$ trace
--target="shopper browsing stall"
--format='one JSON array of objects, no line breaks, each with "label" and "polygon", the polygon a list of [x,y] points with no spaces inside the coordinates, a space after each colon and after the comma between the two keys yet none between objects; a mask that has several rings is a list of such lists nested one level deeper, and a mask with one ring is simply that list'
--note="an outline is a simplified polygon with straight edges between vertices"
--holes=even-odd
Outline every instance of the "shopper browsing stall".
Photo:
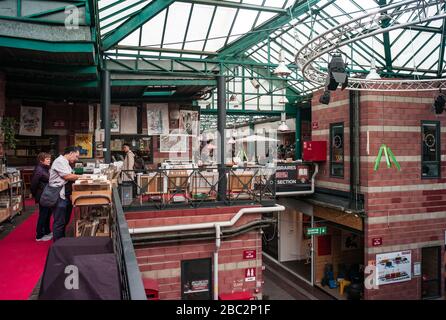
[{"label": "shopper browsing stall", "polygon": [[[35,168],[32,176],[30,188],[36,203],[38,204],[43,191],[49,180],[49,172],[51,161],[51,156],[49,153],[45,153],[41,152],[37,157],[38,163]],[[46,241],[51,240],[53,235],[50,229],[51,208],[43,206],[39,204],[39,215],[36,230],[36,241]]]},{"label": "shopper browsing stall", "polygon": [[71,197],[72,187],[72,183],[80,177],[73,173],[70,164],[74,164],[79,158],[79,149],[73,146],[69,147],[65,148],[63,155],[60,155],[53,163],[50,171],[49,186],[51,187],[60,188],[59,197],[57,201],[53,212],[54,216],[53,230],[54,242],[65,236],[65,229],[69,221],[72,210]]}]

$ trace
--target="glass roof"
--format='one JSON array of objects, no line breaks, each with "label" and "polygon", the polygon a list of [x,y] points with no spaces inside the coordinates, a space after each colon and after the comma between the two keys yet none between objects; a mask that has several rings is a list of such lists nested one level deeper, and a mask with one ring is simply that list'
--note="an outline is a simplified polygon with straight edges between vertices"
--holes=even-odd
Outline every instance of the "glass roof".
[{"label": "glass roof", "polygon": [[[279,52],[283,50],[287,64],[294,64],[294,58],[298,50],[311,39],[335,26],[376,9],[381,5],[398,3],[403,1],[385,0],[319,0],[299,16],[293,17],[291,7],[298,5],[310,7],[310,0],[184,0],[175,1],[120,41],[118,45],[155,48],[152,54],[162,57],[190,57],[199,58],[212,57],[234,43],[254,34],[259,35],[260,41],[239,53],[261,63],[275,64],[279,63]],[[358,72],[369,72],[371,60],[375,59],[378,70],[385,71],[391,76],[436,77],[444,75],[444,29],[443,20],[437,20],[414,27],[390,31],[387,38],[382,34],[359,41],[340,50],[344,55],[351,70]],[[105,37],[125,23],[147,5],[158,0],[99,0],[101,38]],[[300,81],[302,74],[295,68],[287,81],[297,92],[308,93],[315,89],[314,85],[306,81]],[[285,22],[270,29],[262,29],[262,24],[288,16]],[[400,13],[398,20],[407,21],[417,19],[417,13]],[[326,67],[329,56],[325,54],[315,62],[321,67]],[[241,83],[249,81],[245,79],[235,84],[235,91],[241,90]],[[112,52],[129,53],[125,50],[112,48]],[[444,5],[429,10],[444,10]],[[168,52],[158,49],[173,49]],[[192,50],[197,52],[184,51]]]}]

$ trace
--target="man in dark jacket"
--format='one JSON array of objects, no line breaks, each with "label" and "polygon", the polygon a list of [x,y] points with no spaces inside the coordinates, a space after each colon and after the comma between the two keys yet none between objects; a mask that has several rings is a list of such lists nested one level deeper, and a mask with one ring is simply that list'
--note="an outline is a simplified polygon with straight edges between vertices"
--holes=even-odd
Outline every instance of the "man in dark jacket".
[{"label": "man in dark jacket", "polygon": [[51,162],[51,155],[47,153],[39,153],[38,157],[38,163],[35,168],[32,176],[30,189],[36,203],[39,204],[39,216],[36,231],[36,241],[48,241],[52,239],[52,234],[50,230],[50,226],[51,208],[41,206],[39,203],[42,193],[49,180],[49,170]]}]

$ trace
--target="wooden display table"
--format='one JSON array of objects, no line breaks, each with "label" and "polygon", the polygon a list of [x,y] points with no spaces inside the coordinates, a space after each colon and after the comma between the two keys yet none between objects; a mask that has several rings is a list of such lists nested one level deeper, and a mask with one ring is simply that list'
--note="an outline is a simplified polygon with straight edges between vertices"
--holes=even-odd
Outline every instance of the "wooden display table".
[{"label": "wooden display table", "polygon": [[104,180],[106,181],[87,179],[83,179],[81,178],[73,184],[72,197],[72,202],[74,206],[83,206],[102,205],[106,205],[112,203],[112,185],[110,181]]}]

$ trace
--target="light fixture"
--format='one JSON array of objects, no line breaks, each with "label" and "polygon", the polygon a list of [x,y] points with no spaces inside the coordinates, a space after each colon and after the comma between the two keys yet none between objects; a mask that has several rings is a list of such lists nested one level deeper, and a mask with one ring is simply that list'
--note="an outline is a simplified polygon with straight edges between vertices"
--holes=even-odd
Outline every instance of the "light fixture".
[{"label": "light fixture", "polygon": [[287,124],[286,123],[286,115],[283,111],[281,114],[281,123],[278,128],[278,130],[282,132],[290,130],[289,129],[289,128]]},{"label": "light fixture", "polygon": [[281,50],[279,54],[279,64],[277,68],[273,71],[274,75],[280,76],[283,77],[287,77],[292,73],[290,69],[286,66],[283,50]]},{"label": "light fixture", "polygon": [[236,142],[235,138],[233,137],[232,137],[228,140],[228,144],[235,144]]},{"label": "light fixture", "polygon": [[285,90],[283,88],[282,93],[282,94],[281,98],[278,103],[280,104],[284,104],[289,103],[288,99],[287,99],[285,94]]},{"label": "light fixture", "polygon": [[326,90],[325,90],[323,94],[321,96],[319,100],[319,102],[322,104],[326,104],[327,106],[330,102],[330,91]]},{"label": "light fixture", "polygon": [[377,73],[375,61],[374,57],[371,62],[371,67],[370,72],[367,76],[366,79],[369,80],[381,80],[381,76]]},{"label": "light fixture", "polygon": [[440,94],[436,97],[433,106],[434,110],[436,114],[440,114],[443,113],[445,107],[446,101],[446,97],[440,90]]},{"label": "light fixture", "polygon": [[250,80],[250,81],[252,85],[255,89],[259,89],[260,85],[260,83],[255,79],[251,77]]},{"label": "light fixture", "polygon": [[346,88],[348,84],[348,78],[346,70],[347,67],[345,62],[343,60],[341,54],[334,54],[331,60],[328,65],[328,73],[326,83],[327,89],[331,91],[335,91],[339,84],[342,84],[342,91]]}]

